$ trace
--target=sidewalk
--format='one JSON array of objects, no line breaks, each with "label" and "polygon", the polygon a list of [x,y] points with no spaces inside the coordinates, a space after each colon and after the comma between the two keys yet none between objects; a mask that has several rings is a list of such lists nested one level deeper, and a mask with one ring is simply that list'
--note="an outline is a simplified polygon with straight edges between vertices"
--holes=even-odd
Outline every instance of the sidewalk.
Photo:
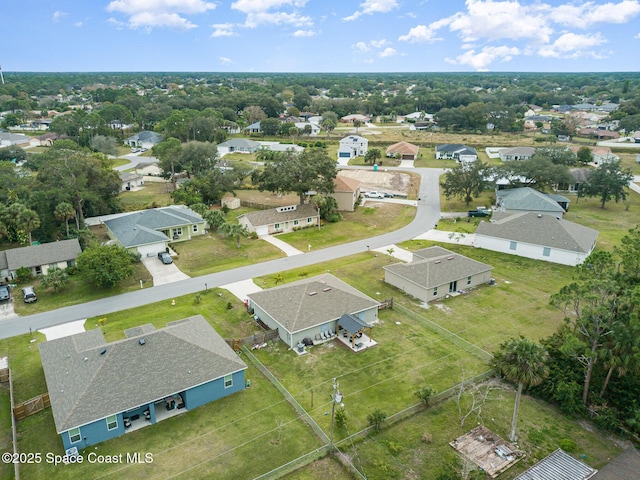
[{"label": "sidewalk", "polygon": [[474,246],[475,234],[469,234],[431,229],[413,239],[419,240],[429,240],[447,243],[452,243],[470,246]]},{"label": "sidewalk", "polygon": [[292,256],[302,254],[303,252],[295,248],[283,241],[274,236],[270,235],[266,235],[259,237],[263,240],[273,245],[279,249],[283,252],[288,256]]}]

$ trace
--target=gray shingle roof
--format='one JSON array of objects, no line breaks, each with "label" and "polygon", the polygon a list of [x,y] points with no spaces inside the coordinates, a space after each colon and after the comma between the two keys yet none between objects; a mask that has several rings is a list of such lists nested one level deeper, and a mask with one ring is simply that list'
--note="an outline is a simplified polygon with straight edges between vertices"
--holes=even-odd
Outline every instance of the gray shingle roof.
[{"label": "gray shingle roof", "polygon": [[591,478],[596,474],[597,470],[574,458],[569,455],[559,448],[554,452],[518,476],[513,480],[586,480]]},{"label": "gray shingle roof", "polygon": [[593,478],[593,480],[632,480],[637,478],[640,471],[640,452],[632,446],[626,449],[617,457],[612,460],[599,471]]},{"label": "gray shingle roof", "polygon": [[164,137],[160,134],[150,131],[143,131],[125,139],[125,141],[142,141],[155,143],[159,143],[163,141]]},{"label": "gray shingle roof", "polygon": [[305,204],[303,205],[297,205],[295,210],[278,211],[278,208],[250,212],[239,217],[238,220],[243,217],[247,218],[254,227],[265,225],[269,225],[289,221],[305,219],[310,217],[315,219],[318,215],[318,211],[312,204]]},{"label": "gray shingle roof", "polygon": [[292,333],[300,331],[338,319],[345,313],[355,314],[368,309],[378,306],[378,302],[330,274],[325,274],[247,295],[254,303],[267,313],[287,331]]},{"label": "gray shingle roof", "polygon": [[73,260],[81,253],[81,248],[77,239],[70,239],[56,242],[46,243],[40,245],[16,248],[5,251],[7,264],[7,268],[12,271],[22,267],[34,267]]},{"label": "gray shingle roof", "polygon": [[514,147],[510,148],[506,148],[500,149],[500,155],[504,155],[531,156],[533,156],[535,152],[535,148],[531,147]]},{"label": "gray shingle roof", "polygon": [[256,149],[260,148],[260,143],[249,139],[239,138],[233,138],[231,139],[219,144],[218,147],[230,147],[237,148]]},{"label": "gray shingle roof", "polygon": [[407,263],[399,263],[387,266],[383,268],[424,288],[432,288],[492,270],[493,267],[440,247],[434,246],[414,252],[413,262]]},{"label": "gray shingle roof", "polygon": [[476,229],[476,235],[482,235],[538,245],[575,252],[588,253],[597,239],[598,231],[572,222],[549,215],[541,215],[531,212],[525,212],[502,216],[496,213],[492,221],[488,222],[482,221]]},{"label": "gray shingle roof", "polygon": [[103,221],[104,223],[122,245],[127,248],[169,240],[167,236],[160,231],[168,228],[186,226],[204,222],[201,216],[185,206],[173,206],[140,211]]},{"label": "gray shingle roof", "polygon": [[448,152],[460,155],[460,154],[467,155],[477,155],[477,152],[475,148],[460,144],[442,144],[436,146],[436,152]]},{"label": "gray shingle roof", "polygon": [[497,193],[497,202],[499,206],[505,210],[514,210],[540,212],[558,213],[562,215],[565,211],[559,204],[548,195],[537,191],[529,187],[500,190]]},{"label": "gray shingle roof", "polygon": [[[169,323],[165,328],[156,330],[144,325],[139,334],[107,344],[101,331],[97,329],[42,343],[39,346],[56,428],[59,433],[160,399],[246,368],[245,364],[200,314],[180,321]],[[142,337],[145,341],[144,346],[138,342]]]}]

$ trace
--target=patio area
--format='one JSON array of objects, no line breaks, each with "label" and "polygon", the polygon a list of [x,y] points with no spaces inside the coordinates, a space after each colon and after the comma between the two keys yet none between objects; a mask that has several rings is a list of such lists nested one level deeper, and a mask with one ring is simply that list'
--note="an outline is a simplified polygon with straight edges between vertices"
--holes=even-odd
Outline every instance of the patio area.
[{"label": "patio area", "polygon": [[354,352],[360,352],[369,348],[376,346],[378,343],[366,334],[361,332],[353,336],[353,344],[351,340],[351,335],[345,330],[340,330],[336,336],[336,340]]}]

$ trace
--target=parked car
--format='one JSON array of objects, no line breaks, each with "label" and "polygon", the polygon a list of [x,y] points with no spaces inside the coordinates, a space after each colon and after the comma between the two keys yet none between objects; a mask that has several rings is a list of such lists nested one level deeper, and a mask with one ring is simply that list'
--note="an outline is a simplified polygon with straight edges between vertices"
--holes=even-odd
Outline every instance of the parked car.
[{"label": "parked car", "polygon": [[166,252],[160,252],[158,253],[158,257],[162,262],[164,264],[169,264],[173,263],[173,261],[170,255]]},{"label": "parked car", "polygon": [[8,285],[0,285],[0,301],[8,301],[11,299],[11,295],[10,286]]},{"label": "parked car", "polygon": [[487,210],[471,210],[469,211],[468,212],[468,217],[486,217],[490,216],[491,212]]},{"label": "parked car", "polygon": [[381,192],[372,191],[370,192],[366,192],[364,195],[365,197],[370,198],[376,198],[380,199],[385,198],[385,194]]},{"label": "parked car", "polygon": [[37,301],[37,297],[35,293],[34,288],[33,286],[22,287],[23,298],[25,303],[33,303]]}]

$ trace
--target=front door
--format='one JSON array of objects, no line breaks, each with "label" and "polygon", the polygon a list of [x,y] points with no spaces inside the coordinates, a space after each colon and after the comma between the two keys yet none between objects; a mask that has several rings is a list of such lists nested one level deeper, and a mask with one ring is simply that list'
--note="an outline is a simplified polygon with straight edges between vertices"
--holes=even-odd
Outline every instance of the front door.
[{"label": "front door", "polygon": [[452,293],[457,291],[457,281],[452,281],[454,282],[450,282],[449,288],[449,292]]}]

